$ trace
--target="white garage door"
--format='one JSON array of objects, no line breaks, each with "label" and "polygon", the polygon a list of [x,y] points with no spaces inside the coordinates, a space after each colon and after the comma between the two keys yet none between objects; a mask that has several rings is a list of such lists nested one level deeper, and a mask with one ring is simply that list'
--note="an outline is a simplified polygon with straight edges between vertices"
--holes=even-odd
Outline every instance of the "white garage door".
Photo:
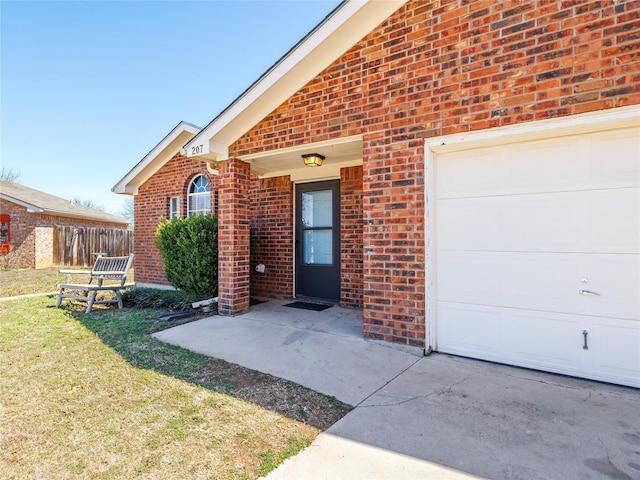
[{"label": "white garage door", "polygon": [[637,127],[585,134],[438,154],[435,160],[436,290],[436,350],[445,352],[627,385],[640,386],[640,137]]}]

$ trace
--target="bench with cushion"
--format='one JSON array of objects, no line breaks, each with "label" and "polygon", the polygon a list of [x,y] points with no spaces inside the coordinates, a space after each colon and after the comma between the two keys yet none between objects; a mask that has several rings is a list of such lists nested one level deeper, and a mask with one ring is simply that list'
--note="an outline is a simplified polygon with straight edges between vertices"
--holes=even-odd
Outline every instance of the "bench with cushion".
[{"label": "bench with cushion", "polygon": [[[88,302],[85,313],[91,312],[93,305],[117,303],[119,308],[123,308],[120,290],[125,287],[126,278],[132,265],[134,254],[128,256],[114,257],[98,256],[91,270],[60,270],[59,272],[66,275],[65,283],[56,285],[60,289],[56,305],[58,308],[64,299],[74,299]],[[102,291],[112,291],[117,295],[115,299],[102,300],[96,301],[96,294]],[[86,283],[71,283],[71,275],[87,275]]]}]

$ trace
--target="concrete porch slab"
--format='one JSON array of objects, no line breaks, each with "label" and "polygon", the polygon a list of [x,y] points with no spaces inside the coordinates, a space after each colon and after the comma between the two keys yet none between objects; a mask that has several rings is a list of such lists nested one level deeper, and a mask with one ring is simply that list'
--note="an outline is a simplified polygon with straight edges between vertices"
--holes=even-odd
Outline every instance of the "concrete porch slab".
[{"label": "concrete porch slab", "polygon": [[336,307],[320,312],[291,309],[283,305],[288,302],[270,302],[253,307],[249,313],[238,317],[213,317],[159,332],[155,336],[161,340],[283,378],[333,396],[357,407],[313,441],[311,446],[266,476],[269,480],[297,478],[324,479],[346,478],[363,479],[416,478],[433,479],[459,479],[472,478],[513,479],[616,478],[623,479],[640,478],[640,390],[435,353],[425,358],[415,351],[404,351],[361,339],[361,311]]},{"label": "concrete porch slab", "polygon": [[362,310],[334,306],[321,312],[310,311],[286,307],[287,301],[271,301],[252,307],[248,313],[234,317],[215,316],[186,324],[153,334],[158,339],[193,351],[224,360],[295,382],[322,393],[333,396],[350,405],[357,405],[407,369],[421,358],[419,350],[405,351],[362,339]]}]

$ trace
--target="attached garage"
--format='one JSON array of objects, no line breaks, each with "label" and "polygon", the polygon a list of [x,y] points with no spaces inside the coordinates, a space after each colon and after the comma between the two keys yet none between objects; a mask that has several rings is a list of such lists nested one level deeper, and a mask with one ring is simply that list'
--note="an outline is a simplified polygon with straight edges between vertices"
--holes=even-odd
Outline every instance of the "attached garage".
[{"label": "attached garage", "polygon": [[449,136],[427,142],[427,195],[430,201],[431,276],[434,280],[428,292],[431,303],[430,345],[437,351],[615,383],[640,387],[640,132],[637,108],[614,113],[600,113],[474,134]]}]

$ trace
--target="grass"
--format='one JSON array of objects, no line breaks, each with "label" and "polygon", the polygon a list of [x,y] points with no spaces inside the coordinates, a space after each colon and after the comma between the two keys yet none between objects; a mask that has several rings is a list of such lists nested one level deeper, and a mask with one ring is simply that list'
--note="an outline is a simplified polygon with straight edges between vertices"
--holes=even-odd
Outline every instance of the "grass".
[{"label": "grass", "polygon": [[65,276],[58,273],[58,268],[53,269],[12,269],[0,270],[0,297],[9,297],[13,296],[44,292],[52,292],[56,290],[56,284],[64,281]]},{"label": "grass", "polygon": [[[56,284],[63,282],[65,279],[65,275],[59,273],[59,269],[90,270],[92,267],[57,267],[48,269],[6,269],[0,270],[0,297],[8,297],[38,293],[56,291]],[[130,270],[127,280],[129,282],[133,282],[134,276],[134,271]],[[82,277],[72,279],[75,281]]]},{"label": "grass", "polygon": [[82,313],[83,306],[72,303],[61,309],[55,308],[55,297],[44,296],[0,301],[0,479],[38,478],[155,478],[159,479],[188,478],[251,479],[266,474],[287,458],[309,445],[319,432],[343,416],[350,408],[333,399],[292,383],[157,341],[148,334],[167,327],[166,322],[155,321],[158,310],[99,308],[87,316]]}]

